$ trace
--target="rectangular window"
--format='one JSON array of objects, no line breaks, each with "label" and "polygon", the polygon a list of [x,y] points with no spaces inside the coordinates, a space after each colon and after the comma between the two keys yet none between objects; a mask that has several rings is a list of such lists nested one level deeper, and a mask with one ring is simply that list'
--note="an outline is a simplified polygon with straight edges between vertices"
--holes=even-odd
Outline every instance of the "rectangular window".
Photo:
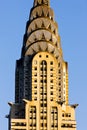
[{"label": "rectangular window", "polygon": [[51,60],[50,65],[53,65],[53,61],[52,62]]},{"label": "rectangular window", "polygon": [[50,68],[50,71],[53,71],[53,68]]},{"label": "rectangular window", "polygon": [[52,74],[51,72],[50,77],[53,77],[53,73]]},{"label": "rectangular window", "polygon": [[37,76],[37,73],[35,73],[34,76]]},{"label": "rectangular window", "polygon": [[37,82],[37,79],[35,79],[34,82]]},{"label": "rectangular window", "polygon": [[37,67],[35,67],[34,70],[37,70]]}]

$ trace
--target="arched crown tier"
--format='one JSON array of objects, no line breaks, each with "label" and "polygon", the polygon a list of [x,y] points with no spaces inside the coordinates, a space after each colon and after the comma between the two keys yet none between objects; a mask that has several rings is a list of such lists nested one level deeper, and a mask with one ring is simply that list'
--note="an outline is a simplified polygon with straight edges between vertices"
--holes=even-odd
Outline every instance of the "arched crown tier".
[{"label": "arched crown tier", "polygon": [[50,0],[34,0],[34,6],[36,6],[44,4],[49,6]]},{"label": "arched crown tier", "polygon": [[44,52],[42,51],[51,53],[57,58],[55,59],[59,59],[59,57],[63,58],[61,45],[60,36],[59,36],[57,23],[55,21],[54,17],[54,13],[52,9],[51,9],[49,5],[50,5],[50,0],[34,0],[34,5],[30,12],[30,15],[28,23],[27,21],[25,36],[24,34],[23,46],[21,56],[23,57],[27,55],[31,55],[35,54],[39,52]]}]

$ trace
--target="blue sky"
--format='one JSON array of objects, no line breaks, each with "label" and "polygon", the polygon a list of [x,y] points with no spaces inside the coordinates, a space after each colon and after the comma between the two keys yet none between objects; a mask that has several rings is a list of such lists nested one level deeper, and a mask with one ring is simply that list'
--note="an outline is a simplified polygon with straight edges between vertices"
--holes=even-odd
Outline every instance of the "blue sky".
[{"label": "blue sky", "polygon": [[[59,29],[59,33],[61,37],[61,42],[65,61],[68,61],[69,67],[69,98],[70,104],[74,103],[78,103],[79,105],[80,106],[76,109],[77,129],[78,130],[84,130],[87,128],[86,123],[87,125],[87,100],[86,102],[87,96],[87,0],[51,0],[51,6],[54,10],[55,16],[55,18],[58,23]],[[7,103],[10,101],[14,101],[15,81],[15,66],[16,60],[20,58],[22,44],[23,36],[25,29],[26,23],[29,17],[29,11],[33,4],[33,0],[24,0],[26,1],[17,0],[13,1],[11,0],[5,1],[7,0],[1,0],[0,3],[0,130],[8,130],[8,123],[6,118],[5,120],[5,115],[9,113],[9,107]]]}]

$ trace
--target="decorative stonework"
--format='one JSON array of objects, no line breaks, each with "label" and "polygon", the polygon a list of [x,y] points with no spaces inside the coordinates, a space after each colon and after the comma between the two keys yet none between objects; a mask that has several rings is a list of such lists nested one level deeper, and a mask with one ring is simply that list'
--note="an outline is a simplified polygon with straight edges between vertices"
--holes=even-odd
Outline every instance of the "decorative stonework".
[{"label": "decorative stonework", "polygon": [[34,0],[34,6],[44,5],[42,4],[46,5],[49,5],[49,0]]}]

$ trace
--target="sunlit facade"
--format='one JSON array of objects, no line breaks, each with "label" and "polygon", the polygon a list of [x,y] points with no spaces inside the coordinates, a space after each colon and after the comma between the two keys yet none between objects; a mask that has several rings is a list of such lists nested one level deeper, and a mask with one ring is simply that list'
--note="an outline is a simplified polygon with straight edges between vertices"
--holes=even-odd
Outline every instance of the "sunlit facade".
[{"label": "sunlit facade", "polygon": [[28,22],[27,20],[25,35],[24,33],[23,45],[21,54],[21,58],[16,62],[15,83],[15,102],[13,103],[9,102],[10,108],[11,106],[10,112],[8,117],[9,119],[9,130],[76,130],[75,109],[77,106],[77,104],[69,105],[69,100],[68,102],[69,97],[68,88],[68,63],[64,61],[63,56],[61,45],[60,37],[58,33],[58,27],[56,22],[54,18],[54,13],[52,9],[50,7],[50,1],[48,0],[34,0],[34,3],[32,8],[30,12],[30,16]]}]

